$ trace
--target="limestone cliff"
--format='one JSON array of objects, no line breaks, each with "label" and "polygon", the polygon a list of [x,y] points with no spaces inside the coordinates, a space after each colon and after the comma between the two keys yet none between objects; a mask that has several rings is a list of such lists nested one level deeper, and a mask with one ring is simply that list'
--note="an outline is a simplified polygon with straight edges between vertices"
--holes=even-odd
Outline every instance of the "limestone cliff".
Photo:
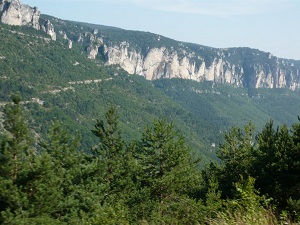
[{"label": "limestone cliff", "polygon": [[0,19],[2,23],[19,26],[24,25],[31,26],[38,30],[42,30],[56,40],[56,34],[55,29],[59,30],[58,34],[67,41],[68,47],[72,48],[74,43],[81,45],[90,59],[101,59],[108,65],[117,64],[130,74],[137,74],[143,76],[149,80],[153,80],[161,78],[177,78],[190,79],[198,81],[211,81],[215,83],[226,83],[235,86],[253,88],[267,87],[268,88],[282,88],[287,87],[293,90],[300,88],[300,61],[277,58],[269,53],[263,52],[255,49],[245,48],[237,48],[219,49],[195,44],[180,42],[151,33],[134,31],[128,31],[116,28],[69,21],[64,21],[48,16],[40,18],[40,13],[37,8],[32,8],[27,5],[22,5],[19,0],[0,0]]},{"label": "limestone cliff", "polygon": [[1,0],[0,3],[0,10],[1,22],[6,24],[19,26],[26,25],[34,27],[35,29],[39,29],[39,20],[40,12],[38,11],[36,7],[32,8],[30,6],[26,5],[22,5],[19,0]]},{"label": "limestone cliff", "polygon": [[54,28],[50,21],[42,21],[40,25],[40,11],[35,7],[30,7],[29,5],[21,4],[20,0],[0,0],[0,21],[5,24],[19,26],[28,26],[32,27],[37,30],[41,29],[51,36],[52,40],[56,40],[56,34],[54,30]]},{"label": "limestone cliff", "polygon": [[[154,34],[140,32],[119,30],[115,29],[109,33],[104,30],[93,29],[79,34],[74,41],[86,46],[88,58],[93,59],[97,57],[103,59],[107,65],[119,65],[130,74],[137,74],[143,76],[149,80],[153,80],[161,78],[177,78],[190,79],[198,81],[211,81],[215,83],[225,83],[239,87],[258,88],[262,87],[271,88],[282,88],[287,87],[293,90],[300,88],[300,61],[277,58],[271,54],[254,49],[246,48],[235,48],[221,49],[208,47],[195,44],[179,42]],[[125,34],[127,36],[122,36],[118,33]]]},{"label": "limestone cliff", "polygon": [[56,39],[56,34],[53,24],[48,20],[41,19],[41,21],[40,28],[51,37],[51,39],[55,41]]},{"label": "limestone cliff", "polygon": [[[155,48],[149,48],[146,54],[142,54],[141,50],[132,49],[126,41],[118,45],[110,45],[104,44],[102,53],[107,60],[106,63],[110,65],[114,64],[118,64],[129,73],[141,75],[150,80],[162,78],[177,78],[190,79],[198,81],[211,81],[215,83],[226,83],[235,86],[240,86],[256,88],[264,87],[271,88],[280,88],[287,87],[294,90],[300,87],[300,65],[299,61],[295,61],[296,67],[293,60],[280,59],[270,54],[253,49],[246,48],[224,49],[218,49],[208,48],[202,51],[204,47],[198,46],[199,50],[193,51],[182,42],[183,48],[174,49],[165,47]],[[205,54],[211,54],[210,57],[205,58]]]}]

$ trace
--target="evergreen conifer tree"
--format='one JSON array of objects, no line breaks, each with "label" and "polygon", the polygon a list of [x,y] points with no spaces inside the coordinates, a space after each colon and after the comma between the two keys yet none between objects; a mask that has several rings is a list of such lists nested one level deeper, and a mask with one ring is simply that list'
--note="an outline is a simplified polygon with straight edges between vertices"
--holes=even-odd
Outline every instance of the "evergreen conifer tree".
[{"label": "evergreen conifer tree", "polygon": [[118,116],[116,107],[110,107],[107,112],[105,116],[105,120],[97,120],[94,131],[92,130],[93,134],[99,138],[99,143],[98,147],[94,149],[95,151],[95,155],[98,159],[100,164],[103,166],[104,170],[102,176],[105,183],[109,184],[111,190],[116,188],[118,180],[123,172],[122,163],[122,159],[124,154],[125,144],[121,136],[118,126]]},{"label": "evergreen conifer tree", "polygon": [[26,209],[28,209],[28,192],[30,192],[26,186],[26,178],[32,167],[31,161],[34,156],[34,151],[31,147],[31,139],[29,130],[21,109],[20,104],[21,100],[19,95],[12,96],[13,104],[6,105],[4,112],[4,121],[3,123],[4,127],[0,145],[0,209],[1,213],[0,218],[1,223],[5,220],[11,220],[16,217],[25,218],[27,217]]},{"label": "evergreen conifer tree", "polygon": [[223,144],[221,144],[218,150],[217,155],[221,160],[221,171],[218,172],[219,185],[220,185],[222,191],[222,195],[229,197],[233,197],[233,194],[235,191],[234,183],[241,181],[241,177],[247,177],[251,175],[253,161],[254,144],[253,132],[254,128],[251,122],[249,124],[245,125],[244,130],[234,127],[225,135],[225,140]]},{"label": "evergreen conifer tree", "polygon": [[192,212],[197,213],[196,203],[193,199],[189,198],[189,194],[192,193],[200,182],[199,174],[197,173],[188,147],[187,147],[183,138],[175,129],[173,123],[168,124],[165,120],[154,121],[153,127],[148,127],[144,133],[138,149],[137,156],[138,161],[141,168],[141,184],[142,188],[149,190],[151,198],[157,210],[152,216],[152,220],[159,222],[164,222],[168,224],[172,224],[176,221],[182,221],[187,218],[182,215],[187,214],[191,216],[188,218],[191,222],[194,218]]}]

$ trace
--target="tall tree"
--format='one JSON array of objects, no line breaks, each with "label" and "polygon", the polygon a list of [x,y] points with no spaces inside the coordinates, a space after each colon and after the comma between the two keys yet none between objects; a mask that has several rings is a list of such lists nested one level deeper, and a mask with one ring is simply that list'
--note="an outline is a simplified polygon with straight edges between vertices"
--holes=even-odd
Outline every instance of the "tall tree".
[{"label": "tall tree", "polygon": [[[46,175],[44,175],[48,180],[48,184],[52,182],[51,186],[53,187],[52,194],[56,194],[56,198],[48,201],[48,206],[52,205],[53,209],[51,215],[55,218],[69,217],[71,212],[79,211],[80,207],[80,201],[83,197],[80,188],[82,183],[83,163],[84,165],[83,153],[78,150],[80,137],[76,133],[73,137],[62,123],[56,121],[52,123],[47,140],[42,140],[41,143],[42,149],[41,158],[44,165],[48,158],[51,162],[50,165],[51,171],[48,170]],[[39,184],[43,183],[41,180]],[[49,192],[47,196],[51,195]],[[46,169],[45,167],[40,169]],[[46,195],[45,199],[47,199]]]},{"label": "tall tree", "polygon": [[[290,152],[288,153],[287,158],[288,156],[288,161],[290,176],[290,182],[289,188],[291,192],[291,198],[295,200],[298,200],[298,205],[300,205],[300,154],[300,118],[298,118],[298,123],[295,123],[292,128],[291,133],[292,131],[292,137],[294,145]],[[300,215],[300,206],[298,206],[298,215]]]},{"label": "tall tree", "polygon": [[219,173],[219,177],[220,181],[219,184],[222,189],[222,194],[225,196],[231,197],[235,191],[234,183],[239,182],[242,177],[247,177],[251,174],[253,159],[254,144],[254,139],[253,135],[254,127],[251,122],[245,125],[244,130],[234,127],[225,135],[225,139],[224,143],[220,145],[217,155],[222,161],[221,164],[221,172]]},{"label": "tall tree", "polygon": [[105,115],[104,119],[97,120],[95,127],[92,131],[95,136],[99,138],[98,146],[93,150],[94,158],[93,162],[96,166],[94,178],[97,183],[102,185],[99,193],[103,196],[101,200],[101,205],[103,211],[107,210],[103,207],[107,204],[111,206],[110,210],[120,216],[120,217],[127,218],[128,210],[128,203],[133,191],[133,182],[131,178],[132,174],[131,168],[131,163],[134,163],[133,159],[121,135],[118,124],[119,122],[119,116],[116,107],[110,107]]},{"label": "tall tree", "polygon": [[195,202],[188,198],[188,194],[193,192],[195,188],[199,183],[200,176],[196,171],[189,149],[186,145],[184,139],[175,129],[173,123],[168,124],[165,120],[154,121],[153,126],[147,128],[142,137],[137,154],[137,158],[142,171],[141,178],[141,185],[150,191],[151,198],[153,201],[158,203],[158,208],[159,208],[157,216],[161,222],[169,219],[173,217],[178,220],[180,214],[187,210],[186,213]]},{"label": "tall tree", "polygon": [[21,98],[17,95],[12,96],[13,104],[6,105],[4,112],[4,123],[3,121],[4,128],[0,143],[0,208],[1,214],[0,221],[6,218],[12,218],[17,216],[26,218],[26,209],[28,209],[28,198],[31,191],[27,184],[27,177],[34,168],[32,163],[35,155],[35,151],[31,146],[32,141],[30,136],[30,132],[20,106]]},{"label": "tall tree", "polygon": [[1,143],[1,160],[6,163],[1,165],[1,170],[5,176],[10,177],[15,183],[19,177],[20,173],[22,173],[24,168],[22,164],[28,162],[25,158],[33,156],[34,153],[31,147],[31,139],[29,129],[21,109],[20,104],[21,98],[17,95],[12,96],[13,105],[10,104],[5,107],[4,114],[4,135],[3,139]]},{"label": "tall tree", "polygon": [[295,200],[299,199],[299,193],[300,189],[299,180],[299,163],[300,159],[299,154],[299,125],[294,123],[291,132],[285,124],[275,129],[272,122],[267,123],[265,127],[257,137],[259,147],[255,153],[254,174],[257,178],[256,183],[256,187],[260,189],[262,193],[272,197],[280,209],[285,208],[290,197]]},{"label": "tall tree", "polygon": [[119,130],[118,123],[119,116],[118,116],[116,107],[110,107],[107,112],[105,116],[105,120],[97,120],[94,131],[92,129],[93,134],[99,138],[99,142],[98,146],[94,150],[95,154],[102,170],[101,176],[103,180],[102,181],[109,185],[110,191],[113,191],[119,187],[122,176],[125,170],[123,166],[124,162],[123,159],[125,152],[125,143],[122,138],[121,134]]}]

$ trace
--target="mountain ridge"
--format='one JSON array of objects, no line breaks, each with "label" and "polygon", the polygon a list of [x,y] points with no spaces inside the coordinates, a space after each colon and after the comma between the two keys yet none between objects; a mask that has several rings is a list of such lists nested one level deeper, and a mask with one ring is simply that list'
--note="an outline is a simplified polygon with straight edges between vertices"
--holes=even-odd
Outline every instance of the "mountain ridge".
[{"label": "mountain ridge", "polygon": [[[62,33],[63,29],[57,29],[57,41],[52,40],[44,31],[24,26],[15,26],[0,24],[0,108],[4,107],[10,100],[10,96],[15,93],[20,93],[24,107],[32,128],[38,136],[44,137],[52,119],[64,122],[70,130],[78,130],[82,137],[82,149],[87,150],[95,144],[90,131],[98,116],[103,115],[110,104],[117,107],[120,113],[120,123],[126,139],[136,138],[138,131],[157,118],[165,118],[169,121],[173,121],[177,128],[185,137],[192,149],[201,154],[205,162],[216,158],[215,151],[225,132],[231,126],[242,126],[251,119],[258,130],[269,118],[274,118],[274,124],[286,123],[291,124],[296,120],[300,107],[298,90],[290,91],[285,88],[279,89],[250,89],[209,81],[198,82],[190,80],[176,78],[170,79],[158,79],[154,81],[150,81],[139,75],[130,75],[118,65],[107,65],[106,60],[98,57],[94,60],[88,59],[88,54],[86,46],[90,45],[91,35],[95,30],[85,28],[86,35],[82,34],[80,25],[57,19],[53,19],[54,27],[59,28],[55,23],[68,27],[67,33]],[[81,43],[74,42],[70,48],[70,39],[77,40],[81,34]],[[130,35],[130,31],[124,34]]]},{"label": "mountain ridge", "polygon": [[[191,43],[181,42],[156,34],[148,32],[136,31],[130,31],[119,28],[109,27],[98,25],[71,21],[68,24],[68,28],[64,27],[63,20],[49,18],[56,28],[65,34],[65,38],[83,45],[90,59],[102,59],[106,65],[119,65],[130,74],[137,74],[143,76],[149,80],[153,80],[161,78],[177,78],[190,79],[198,81],[212,81],[216,83],[227,83],[235,86],[251,88],[259,88],[263,87],[272,88],[282,88],[287,87],[294,90],[299,88],[300,61],[295,60],[278,58],[269,53],[247,47],[243,48],[215,48]],[[69,30],[72,23],[80,29],[73,29]]]},{"label": "mountain ridge", "polygon": [[[147,32],[126,30],[119,28],[80,22],[62,20],[51,16],[41,14],[39,18],[39,25],[36,24],[37,18],[40,13],[36,7],[32,8],[21,4],[19,0],[2,0],[0,7],[2,22],[14,25],[29,25],[36,29],[40,29],[50,35],[53,41],[58,36],[68,41],[68,47],[72,49],[73,43],[79,44],[87,54],[88,59],[103,61],[106,65],[118,65],[130,74],[135,74],[140,75],[149,80],[155,80],[161,78],[179,78],[195,80],[199,82],[206,81],[211,81],[215,83],[226,83],[233,86],[251,88],[287,88],[294,90],[300,88],[300,60],[284,59],[273,56],[271,53],[245,47],[235,48],[216,48],[190,43],[177,41],[160,35]],[[26,23],[15,23],[16,13],[25,13],[21,18],[27,18]],[[4,15],[9,18],[13,18],[12,21],[3,20]],[[32,21],[35,17],[35,23],[30,24],[28,21]],[[22,8],[26,8],[25,12],[21,10]],[[14,7],[14,11],[9,9]]]}]

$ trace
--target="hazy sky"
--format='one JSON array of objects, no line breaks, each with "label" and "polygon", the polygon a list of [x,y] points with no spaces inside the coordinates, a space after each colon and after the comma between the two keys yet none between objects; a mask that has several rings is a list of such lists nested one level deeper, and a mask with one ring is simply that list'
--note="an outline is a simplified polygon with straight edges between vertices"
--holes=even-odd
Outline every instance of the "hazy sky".
[{"label": "hazy sky", "polygon": [[37,6],[42,13],[64,19],[119,27],[125,29],[134,30],[147,31],[169,37],[177,40],[201,44],[213,47],[247,47],[256,48],[282,58],[290,58],[300,60],[300,0],[20,0],[24,4],[28,4],[31,6]]}]

